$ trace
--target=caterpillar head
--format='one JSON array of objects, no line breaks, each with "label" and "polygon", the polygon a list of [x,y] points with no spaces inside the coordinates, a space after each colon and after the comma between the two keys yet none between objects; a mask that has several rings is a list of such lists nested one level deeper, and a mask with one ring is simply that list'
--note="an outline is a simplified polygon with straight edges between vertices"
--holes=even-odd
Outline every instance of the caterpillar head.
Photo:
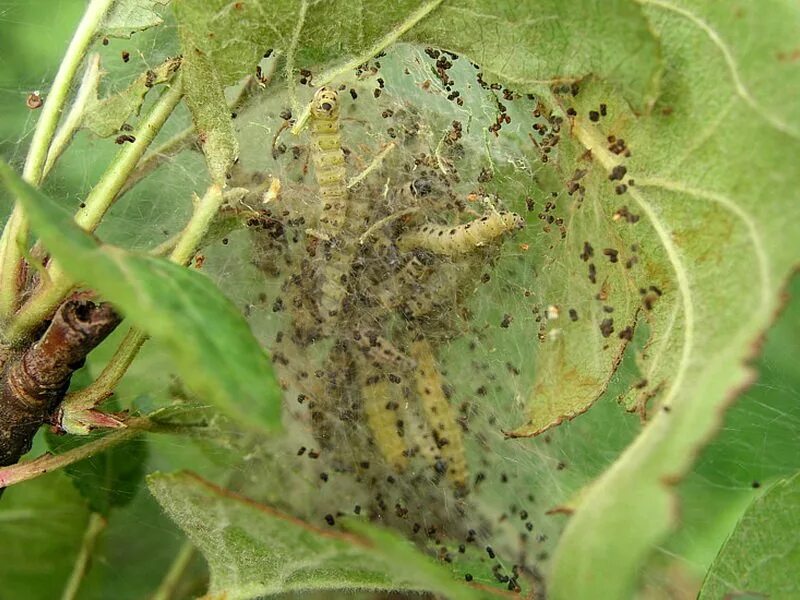
[{"label": "caterpillar head", "polygon": [[331,88],[326,86],[318,89],[315,94],[311,106],[311,114],[313,118],[324,120],[330,120],[338,118],[340,108],[338,98],[337,92]]}]

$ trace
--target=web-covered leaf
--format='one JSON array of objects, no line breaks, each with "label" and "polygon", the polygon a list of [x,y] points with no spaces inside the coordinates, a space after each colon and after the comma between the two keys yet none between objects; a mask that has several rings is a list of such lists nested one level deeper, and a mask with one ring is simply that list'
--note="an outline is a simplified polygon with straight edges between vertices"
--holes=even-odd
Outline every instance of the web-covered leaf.
[{"label": "web-covered leaf", "polygon": [[[422,5],[412,1],[375,5],[347,2],[311,4],[306,0],[289,3],[260,2],[230,3],[221,0],[199,3],[185,0],[174,3],[185,55],[198,66],[187,78],[187,100],[197,124],[207,135],[205,151],[213,175],[218,178],[222,167],[229,167],[237,153],[229,124],[224,121],[223,87],[254,71],[260,57],[276,50],[286,55],[286,79],[292,79],[296,67],[307,73],[334,59],[341,63],[360,55],[359,63],[398,39],[424,42],[468,54],[481,61],[487,71],[510,82],[574,80],[591,72],[601,73],[619,85],[634,104],[644,106],[653,100],[660,70],[658,46],[636,5],[616,0],[599,12],[591,1],[568,5],[554,0],[541,5],[537,14],[531,16],[529,7],[518,3],[473,1],[451,6],[440,6],[442,0],[434,0]],[[593,23],[587,34],[585,22]],[[337,35],[330,35],[332,23]]]},{"label": "web-covered leaf", "polygon": [[269,361],[237,310],[205,276],[163,259],[129,252],[113,246],[103,245],[75,224],[70,215],[54,201],[27,184],[7,165],[0,163],[0,174],[5,185],[22,204],[35,231],[68,273],[97,290],[138,327],[169,349],[186,384],[201,397],[253,427],[275,427],[281,415],[279,394]]},{"label": "web-covered leaf", "polygon": [[128,87],[121,91],[106,97],[94,99],[87,104],[81,126],[87,128],[99,137],[107,137],[119,134],[127,120],[133,116],[138,114],[148,92],[155,86],[169,81],[181,64],[180,59],[169,59],[163,63],[139,75]]},{"label": "web-covered leaf", "polygon": [[231,115],[228,109],[222,85],[212,63],[203,47],[203,40],[199,35],[200,31],[183,25],[179,30],[184,56],[184,62],[182,75],[185,88],[185,97],[190,110],[200,146],[205,156],[211,180],[223,186],[230,169],[238,155],[238,143],[233,130]]},{"label": "web-covered leaf", "polygon": [[800,584],[796,576],[796,566],[800,561],[800,516],[797,511],[800,501],[800,473],[790,478],[776,482],[751,504],[721,550],[708,572],[699,596],[700,600],[718,599],[749,594],[758,597],[791,598],[800,594]]},{"label": "web-covered leaf", "polygon": [[510,82],[574,80],[592,72],[608,78],[621,88],[634,104],[642,107],[654,98],[660,65],[658,44],[639,8],[632,3],[616,0],[598,6],[595,2],[583,1],[567,3],[551,0],[531,4],[477,0],[453,3],[404,1],[391,3],[354,3],[343,0],[321,4],[300,0],[279,4],[263,1],[230,4],[221,0],[199,3],[183,0],[174,4],[180,26],[205,32],[205,48],[212,58],[223,84],[229,84],[253,70],[260,57],[268,48],[281,51],[293,57],[295,66],[313,69],[332,60],[339,62],[362,54],[385,37],[430,44],[467,55],[479,62],[484,69]]},{"label": "web-covered leaf", "polygon": [[[646,3],[647,14],[661,38],[667,63],[662,96],[649,114],[635,115],[602,83],[583,86],[579,98],[555,100],[565,110],[574,105],[578,113],[571,125],[571,141],[591,153],[594,166],[611,176],[617,167],[625,166],[626,191],[608,207],[605,219],[623,202],[642,219],[624,231],[636,232],[630,240],[642,249],[639,282],[650,335],[640,357],[641,381],[624,399],[629,406],[659,408],[641,434],[612,467],[585,491],[562,539],[553,572],[553,593],[560,598],[578,597],[603,588],[611,597],[631,594],[638,564],[677,520],[671,487],[687,471],[698,450],[719,427],[722,410],[753,375],[744,364],[751,358],[759,335],[769,324],[780,301],[780,286],[798,259],[798,248],[783,241],[797,237],[797,172],[789,158],[797,152],[800,112],[794,104],[782,101],[798,86],[797,74],[781,56],[781,41],[798,23],[798,10],[780,2],[767,12],[653,1]],[[754,29],[774,32],[776,46],[750,40],[745,33]],[[608,118],[595,118],[589,111],[598,111],[601,103],[607,104]],[[620,137],[631,154],[617,153]],[[608,551],[608,540],[614,538],[613,551]],[[772,81],[767,94],[763,82]],[[530,413],[537,412],[534,397]]]},{"label": "web-covered leaf", "polygon": [[380,590],[433,591],[450,598],[479,598],[494,597],[490,591],[480,591],[456,582],[446,570],[414,549],[409,542],[390,532],[376,530],[365,523],[353,522],[353,528],[359,535],[348,534],[334,529],[324,530],[220,488],[188,473],[154,474],[147,478],[150,490],[166,511],[181,527],[207,559],[211,573],[210,593],[234,599],[313,590]]},{"label": "web-covered leaf", "polygon": [[132,34],[160,25],[164,22],[159,11],[168,4],[170,0],[116,0],[101,24],[99,29],[102,34],[110,37],[125,38],[130,38]]}]

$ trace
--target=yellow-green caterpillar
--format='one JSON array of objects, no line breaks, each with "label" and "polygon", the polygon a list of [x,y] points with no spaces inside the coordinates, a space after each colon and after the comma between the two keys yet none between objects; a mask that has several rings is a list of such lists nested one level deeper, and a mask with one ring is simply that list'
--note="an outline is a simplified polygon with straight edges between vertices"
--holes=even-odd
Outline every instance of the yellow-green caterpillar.
[{"label": "yellow-green caterpillar", "polygon": [[347,195],[345,161],[342,149],[339,128],[340,105],[337,92],[330,87],[322,87],[317,90],[312,101],[310,112],[311,117],[309,125],[312,139],[312,156],[322,204],[320,218],[320,232],[328,237],[333,237],[341,231],[345,223],[347,207]]},{"label": "yellow-green caterpillar", "polygon": [[455,226],[426,224],[401,236],[397,244],[401,250],[408,251],[417,248],[428,250],[436,254],[450,256],[467,253],[479,247],[486,245],[499,238],[506,233],[524,227],[524,221],[521,216],[516,213],[507,211],[495,211],[469,223]]},{"label": "yellow-green caterpillar", "polygon": [[321,201],[318,232],[323,239],[317,253],[325,263],[320,268],[321,277],[319,305],[323,319],[333,318],[339,313],[347,288],[347,281],[352,262],[352,242],[346,232],[348,202],[345,164],[339,129],[340,106],[337,92],[330,87],[321,87],[316,92],[311,104],[309,125],[312,139],[312,155]]},{"label": "yellow-green caterpillar", "polygon": [[364,414],[375,444],[379,452],[393,469],[399,472],[404,471],[408,463],[407,448],[404,439],[404,432],[402,388],[397,384],[389,382],[379,371],[364,364],[360,364],[359,373],[360,385]]},{"label": "yellow-green caterpillar", "polygon": [[456,415],[444,393],[443,381],[435,360],[431,346],[425,339],[412,342],[410,351],[411,357],[417,362],[416,383],[419,400],[428,425],[431,429],[441,457],[446,463],[446,476],[458,487],[464,489],[467,484],[468,472],[462,434],[456,419]]}]

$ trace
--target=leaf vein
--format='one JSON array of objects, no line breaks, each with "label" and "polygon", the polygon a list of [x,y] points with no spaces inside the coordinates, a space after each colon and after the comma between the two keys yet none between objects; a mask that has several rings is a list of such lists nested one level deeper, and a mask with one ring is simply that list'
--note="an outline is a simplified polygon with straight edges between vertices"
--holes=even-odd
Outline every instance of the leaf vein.
[{"label": "leaf vein", "polygon": [[675,6],[663,0],[639,0],[640,2],[673,12],[687,19],[700,29],[719,50],[727,66],[737,94],[755,113],[777,130],[794,138],[800,139],[800,131],[795,127],[770,113],[759,104],[745,84],[739,72],[739,68],[730,49],[718,32],[702,19],[687,9]]},{"label": "leaf vein", "polygon": [[769,258],[763,242],[763,238],[758,229],[755,220],[737,204],[733,200],[722,194],[715,192],[692,187],[678,182],[657,178],[637,179],[637,186],[644,187],[655,187],[709,201],[719,205],[733,215],[744,224],[751,240],[758,264],[761,294],[759,310],[769,310],[770,302],[771,279]]}]

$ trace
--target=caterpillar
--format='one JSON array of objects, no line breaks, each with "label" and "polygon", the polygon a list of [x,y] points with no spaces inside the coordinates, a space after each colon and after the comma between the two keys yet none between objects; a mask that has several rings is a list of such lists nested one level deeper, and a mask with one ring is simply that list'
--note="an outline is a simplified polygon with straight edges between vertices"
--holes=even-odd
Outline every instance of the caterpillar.
[{"label": "caterpillar", "polygon": [[319,306],[323,320],[329,325],[338,315],[348,290],[349,280],[356,249],[356,238],[362,232],[368,216],[368,204],[364,199],[352,201],[348,197],[344,153],[342,149],[339,127],[340,106],[337,92],[330,87],[321,87],[315,92],[310,111],[310,127],[312,139],[312,156],[322,205],[319,220],[319,235],[323,240],[320,253],[324,262],[319,271],[321,276]]},{"label": "caterpillar", "polygon": [[402,389],[398,384],[388,382],[377,370],[362,363],[359,373],[360,386],[365,418],[377,449],[391,467],[398,472],[404,471],[408,463],[408,456],[406,444],[404,440],[404,429]]},{"label": "caterpillar", "polygon": [[347,198],[346,173],[339,129],[340,106],[337,92],[330,87],[321,87],[316,92],[312,101],[310,127],[312,142],[312,155],[321,202],[319,221],[319,232],[324,241],[319,251],[324,262],[320,269],[321,279],[319,305],[324,321],[338,314],[347,288],[347,280],[352,261],[352,252],[342,247],[349,245],[346,235],[343,240],[340,235],[345,227],[347,215]]},{"label": "caterpillar", "polygon": [[428,424],[431,429],[442,459],[445,463],[446,475],[458,489],[466,490],[468,472],[462,435],[456,420],[456,415],[444,393],[442,377],[437,367],[431,346],[427,340],[421,339],[411,343],[410,355],[417,362],[416,383],[419,401]]},{"label": "caterpillar", "polygon": [[340,139],[339,126],[340,105],[337,92],[330,87],[321,87],[316,92],[311,104],[309,125],[312,139],[312,155],[318,187],[322,202],[320,220],[320,230],[323,235],[329,238],[338,234],[345,224],[347,207],[347,195],[345,161]]},{"label": "caterpillar", "polygon": [[524,221],[519,214],[507,211],[495,211],[466,224],[454,226],[427,224],[416,230],[403,234],[398,240],[397,246],[403,251],[407,251],[417,248],[428,250],[436,254],[450,256],[468,253],[476,248],[486,245],[499,238],[506,233],[524,227]]}]

